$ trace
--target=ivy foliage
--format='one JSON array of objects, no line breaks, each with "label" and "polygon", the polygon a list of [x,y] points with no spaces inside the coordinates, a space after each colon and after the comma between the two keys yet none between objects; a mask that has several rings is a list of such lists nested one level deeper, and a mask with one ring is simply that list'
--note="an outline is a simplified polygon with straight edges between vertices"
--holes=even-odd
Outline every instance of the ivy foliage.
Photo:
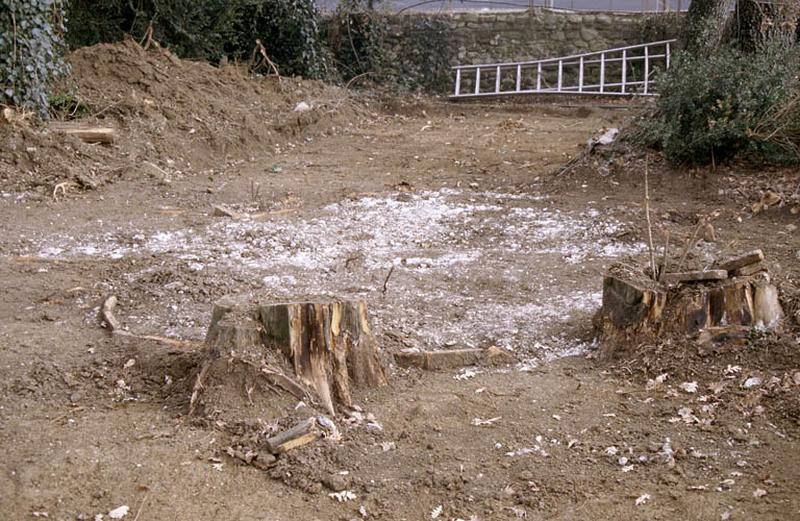
[{"label": "ivy foliage", "polygon": [[68,40],[71,48],[122,40],[127,33],[141,39],[152,26],[152,38],[181,57],[216,62],[225,57],[249,59],[258,39],[265,46],[270,59],[276,63],[281,74],[300,75],[310,78],[327,78],[331,70],[329,55],[320,36],[318,11],[313,0],[106,0],[71,0],[68,12],[69,29]]},{"label": "ivy foliage", "polygon": [[451,63],[454,55],[449,25],[439,17],[424,15],[412,15],[399,18],[392,18],[372,8],[362,0],[343,0],[327,24],[326,40],[332,51],[338,69],[346,80],[364,74],[370,74],[373,80],[405,90],[423,89],[432,92],[446,92],[450,86]]},{"label": "ivy foliage", "polygon": [[298,75],[312,79],[325,79],[333,77],[333,70],[330,54],[323,42],[320,29],[319,14],[314,0],[240,0],[241,4],[237,10],[232,47],[228,49],[230,54],[236,57],[248,57],[255,44],[256,38],[262,42],[271,60],[276,63],[281,74]]},{"label": "ivy foliage", "polygon": [[410,15],[402,19],[398,33],[403,35],[392,43],[385,73],[391,82],[405,89],[421,88],[427,91],[443,93],[449,90],[451,80],[451,69],[454,53],[449,25],[439,17],[424,15]]},{"label": "ivy foliage", "polygon": [[217,61],[224,55],[226,44],[234,37],[241,1],[213,0],[107,0],[103,1],[87,0],[70,0],[67,12],[69,30],[67,36],[68,44],[73,48],[104,42],[121,41],[127,33],[141,39],[152,26],[152,38],[184,58]]},{"label": "ivy foliage", "polygon": [[325,40],[332,53],[337,69],[346,81],[358,76],[368,74],[377,80],[388,62],[387,38],[388,26],[385,17],[363,0],[341,0],[333,15],[325,25]]},{"label": "ivy foliage", "polygon": [[63,0],[0,0],[0,79],[2,90],[0,94],[0,100],[25,108],[35,110],[45,119],[48,115],[48,94],[55,80],[69,71],[63,57],[65,48],[63,40],[64,29]]}]

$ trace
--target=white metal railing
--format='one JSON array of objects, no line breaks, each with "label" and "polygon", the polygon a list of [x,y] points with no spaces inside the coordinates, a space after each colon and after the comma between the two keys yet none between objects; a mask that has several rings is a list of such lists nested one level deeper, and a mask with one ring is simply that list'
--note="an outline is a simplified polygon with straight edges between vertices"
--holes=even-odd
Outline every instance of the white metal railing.
[{"label": "white metal railing", "polygon": [[455,87],[451,98],[529,94],[577,94],[615,96],[652,96],[654,75],[659,68],[667,69],[670,64],[671,51],[676,39],[541,60],[457,66],[453,68],[455,72]]}]

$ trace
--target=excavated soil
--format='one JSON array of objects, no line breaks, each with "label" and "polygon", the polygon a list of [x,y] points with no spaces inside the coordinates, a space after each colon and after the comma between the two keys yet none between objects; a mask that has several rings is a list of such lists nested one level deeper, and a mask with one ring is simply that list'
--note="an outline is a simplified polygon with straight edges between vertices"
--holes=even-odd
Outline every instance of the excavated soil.
[{"label": "excavated soil", "polygon": [[[114,126],[119,137],[113,146],[88,145],[25,121],[0,124],[0,278],[5,295],[0,307],[0,519],[90,519],[128,505],[127,519],[347,520],[504,519],[785,520],[800,518],[798,297],[797,170],[725,165],[715,171],[672,169],[655,155],[648,159],[656,244],[667,230],[676,251],[688,241],[700,217],[709,217],[714,227],[688,256],[692,267],[738,251],[763,248],[772,277],[782,290],[787,317],[779,332],[754,332],[744,341],[702,350],[689,338],[666,338],[649,345],[630,346],[611,361],[597,361],[592,319],[601,302],[602,276],[613,262],[642,263],[647,255],[641,152],[601,150],[559,176],[554,172],[585,148],[587,139],[636,115],[635,109],[576,102],[457,104],[435,99],[358,94],[302,79],[253,78],[239,68],[192,63],[129,43],[83,49],[72,56],[76,92],[90,109],[80,122]],[[361,410],[332,418],[340,433],[280,456],[274,464],[264,455],[263,438],[319,411],[258,383],[251,369],[219,367],[207,412],[186,416],[214,300],[245,291],[282,301],[310,294],[367,299],[373,330],[387,356],[402,350],[499,346],[513,358],[509,364],[427,372],[389,365],[390,385],[353,396]],[[183,340],[182,347],[110,333],[99,326],[98,305],[110,294],[118,296],[117,316],[128,332]],[[752,207],[768,189],[780,195],[783,202],[755,214]],[[294,112],[301,101],[312,109]]]}]

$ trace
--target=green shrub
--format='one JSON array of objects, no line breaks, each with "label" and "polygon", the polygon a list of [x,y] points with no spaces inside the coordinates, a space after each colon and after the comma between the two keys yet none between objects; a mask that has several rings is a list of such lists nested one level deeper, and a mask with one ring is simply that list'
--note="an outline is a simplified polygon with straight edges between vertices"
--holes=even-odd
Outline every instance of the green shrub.
[{"label": "green shrub", "polygon": [[0,84],[1,88],[0,101],[35,110],[45,119],[48,115],[48,95],[54,81],[68,70],[63,58],[64,47],[63,40],[63,4],[61,0],[0,0]]},{"label": "green shrub", "polygon": [[747,153],[765,161],[781,162],[798,160],[800,114],[797,97],[800,90],[800,50],[796,45],[772,44],[751,55],[728,47],[705,58],[683,52],[676,56],[670,70],[660,78],[656,117],[643,123],[643,137],[646,143],[662,148],[668,158],[675,163],[704,164],[729,158],[738,153]]}]

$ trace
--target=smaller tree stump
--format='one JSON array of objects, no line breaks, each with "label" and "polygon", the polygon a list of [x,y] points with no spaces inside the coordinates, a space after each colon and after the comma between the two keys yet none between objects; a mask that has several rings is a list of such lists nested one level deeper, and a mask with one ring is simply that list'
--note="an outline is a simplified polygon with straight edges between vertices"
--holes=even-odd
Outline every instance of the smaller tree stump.
[{"label": "smaller tree stump", "polygon": [[[378,345],[369,328],[366,304],[363,300],[343,300],[321,299],[311,302],[269,303],[248,296],[227,298],[215,303],[206,341],[211,357],[217,357],[224,353],[232,353],[252,363],[278,359],[298,381],[299,385],[279,371],[272,371],[273,382],[282,388],[307,386],[312,389],[328,412],[335,415],[335,404],[352,407],[352,389],[377,387],[387,385],[387,377],[380,356]],[[261,371],[270,377],[269,369]]]},{"label": "smaller tree stump", "polygon": [[612,267],[604,280],[603,305],[594,320],[603,342],[601,356],[606,357],[622,346],[655,340],[658,336],[683,335],[693,336],[708,329],[755,327],[773,328],[779,324],[782,313],[777,289],[770,281],[769,274],[762,272],[720,280],[693,281],[676,287],[658,283],[647,277],[642,271],[618,265]]}]

